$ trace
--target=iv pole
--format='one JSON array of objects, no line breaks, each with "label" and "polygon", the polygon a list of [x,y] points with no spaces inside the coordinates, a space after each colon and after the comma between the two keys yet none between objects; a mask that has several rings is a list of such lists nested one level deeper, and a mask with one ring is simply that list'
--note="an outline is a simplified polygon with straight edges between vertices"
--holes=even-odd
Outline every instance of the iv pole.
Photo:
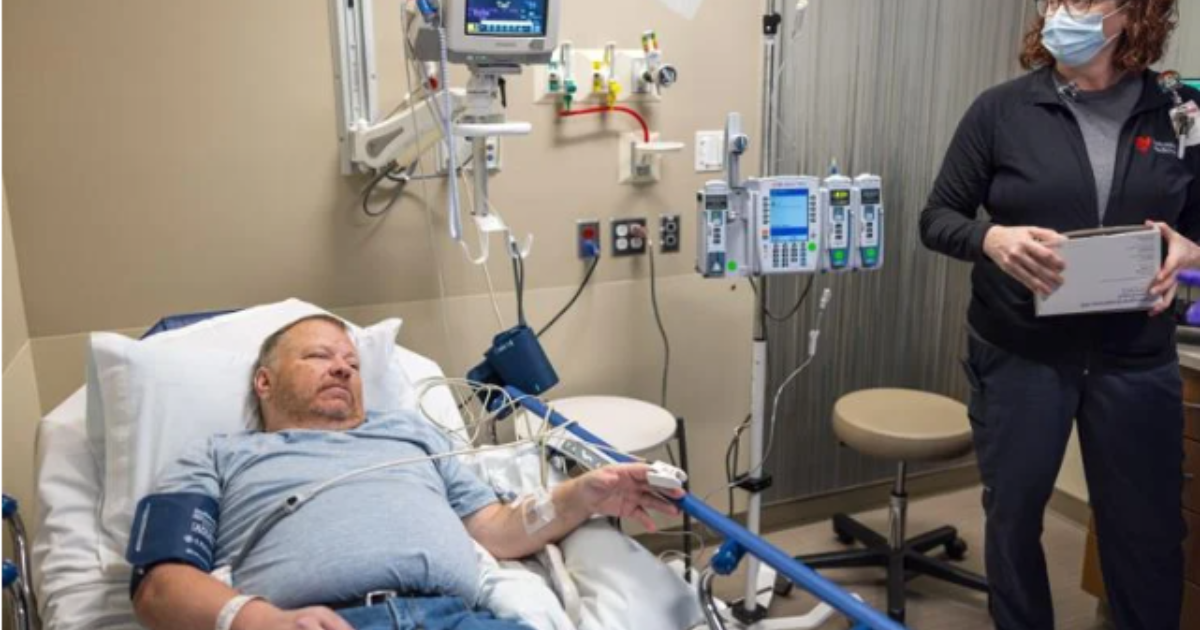
[{"label": "iv pole", "polygon": [[[754,317],[751,385],[750,474],[746,481],[749,485],[748,530],[755,535],[760,535],[761,525],[762,493],[770,484],[770,478],[762,469],[764,455],[765,407],[767,376],[766,307],[768,279],[763,275],[759,281]],[[778,0],[766,0],[763,21],[763,70],[764,76],[761,109],[761,127],[760,174],[764,177],[775,175],[776,145],[773,136],[778,108],[777,70],[779,61],[778,34],[782,18],[779,12]],[[758,597],[760,570],[774,583],[774,571],[761,567],[758,558],[748,558],[744,600],[732,612],[737,620],[748,626],[766,617],[766,607],[759,604]],[[768,604],[771,591],[767,591]]]},{"label": "iv pole", "polygon": [[[767,357],[766,320],[768,285],[768,276],[764,275],[759,279],[754,318],[751,384],[750,473],[738,486],[750,493],[746,528],[757,537],[761,532],[762,493],[771,486],[771,477],[763,470],[766,422],[765,411],[767,381]],[[778,37],[784,16],[780,12],[780,0],[767,0],[763,17],[763,70],[764,74],[761,109],[761,130],[760,172],[762,177],[776,176],[778,153],[775,132],[777,128],[780,108],[779,69],[788,39]],[[804,617],[766,620],[768,606],[774,593],[775,569],[762,565],[757,557],[752,556],[747,559],[747,574],[743,601],[728,612],[744,626],[758,630],[790,630],[814,628],[824,623],[835,611],[824,602]],[[797,12],[806,12],[809,3],[803,0],[796,8]],[[796,15],[798,29],[802,13]]]}]

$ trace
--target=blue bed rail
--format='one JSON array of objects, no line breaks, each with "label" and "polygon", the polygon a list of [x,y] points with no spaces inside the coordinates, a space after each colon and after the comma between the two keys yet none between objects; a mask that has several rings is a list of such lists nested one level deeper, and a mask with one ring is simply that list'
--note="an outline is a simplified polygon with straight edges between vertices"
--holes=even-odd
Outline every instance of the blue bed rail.
[{"label": "blue bed rail", "polygon": [[[719,572],[725,574],[732,571],[745,553],[749,553],[819,599],[853,620],[858,628],[865,630],[904,630],[904,626],[860,601],[850,594],[764,539],[754,534],[689,493],[676,502],[681,509],[724,537],[725,542],[722,546]],[[521,405],[537,416],[545,418],[555,427],[566,426],[567,430],[583,440],[605,448],[607,454],[617,461],[631,463],[637,460],[612,450],[612,446],[599,437],[551,410],[540,400],[512,387],[506,387],[507,392]],[[714,557],[714,567],[719,561]]]}]

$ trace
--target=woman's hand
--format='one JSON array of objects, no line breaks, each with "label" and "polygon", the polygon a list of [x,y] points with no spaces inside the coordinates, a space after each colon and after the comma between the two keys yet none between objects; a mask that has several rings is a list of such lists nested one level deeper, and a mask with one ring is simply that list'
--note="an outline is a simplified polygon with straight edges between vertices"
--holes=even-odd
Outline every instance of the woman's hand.
[{"label": "woman's hand", "polygon": [[1157,316],[1172,307],[1177,293],[1179,272],[1188,269],[1200,268],[1200,246],[1177,232],[1165,223],[1148,221],[1147,225],[1157,228],[1164,240],[1167,247],[1167,257],[1161,269],[1150,288],[1150,294],[1160,298],[1159,303],[1149,312],[1150,316]]},{"label": "woman's hand", "polygon": [[1038,295],[1048,296],[1063,284],[1062,272],[1066,264],[1053,248],[1067,239],[1053,230],[1034,227],[1014,227],[994,226],[988,230],[984,243],[984,253],[1010,276]]}]

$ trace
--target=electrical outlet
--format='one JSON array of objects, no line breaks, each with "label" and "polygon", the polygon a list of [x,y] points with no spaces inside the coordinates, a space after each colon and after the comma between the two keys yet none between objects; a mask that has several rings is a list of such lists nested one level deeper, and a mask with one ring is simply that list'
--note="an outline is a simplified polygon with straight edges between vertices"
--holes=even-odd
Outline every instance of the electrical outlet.
[{"label": "electrical outlet", "polygon": [[601,247],[601,237],[600,222],[596,220],[582,220],[577,222],[577,250],[579,258],[589,260],[598,256],[602,250]]},{"label": "electrical outlet", "polygon": [[676,214],[674,215],[660,215],[660,230],[659,235],[660,251],[665,254],[680,252],[681,230],[681,215]]},{"label": "electrical outlet", "polygon": [[[613,257],[619,257],[645,255],[646,251],[646,241],[645,237],[647,222],[646,218],[636,218],[634,219],[613,219],[611,225],[611,235],[613,246]],[[636,235],[635,226],[640,226],[643,236]]]}]

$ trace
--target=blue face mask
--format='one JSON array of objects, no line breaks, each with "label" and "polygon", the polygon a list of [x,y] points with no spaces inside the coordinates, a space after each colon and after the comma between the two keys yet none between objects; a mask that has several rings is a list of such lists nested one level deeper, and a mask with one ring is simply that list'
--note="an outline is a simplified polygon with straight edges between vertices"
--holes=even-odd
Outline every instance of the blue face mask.
[{"label": "blue face mask", "polygon": [[1073,16],[1063,5],[1054,14],[1047,17],[1042,33],[1042,45],[1061,63],[1069,67],[1079,67],[1088,64],[1107,46],[1119,37],[1105,38],[1103,26],[1106,19],[1124,10],[1124,6],[1106,15],[1090,14],[1080,17]]}]

